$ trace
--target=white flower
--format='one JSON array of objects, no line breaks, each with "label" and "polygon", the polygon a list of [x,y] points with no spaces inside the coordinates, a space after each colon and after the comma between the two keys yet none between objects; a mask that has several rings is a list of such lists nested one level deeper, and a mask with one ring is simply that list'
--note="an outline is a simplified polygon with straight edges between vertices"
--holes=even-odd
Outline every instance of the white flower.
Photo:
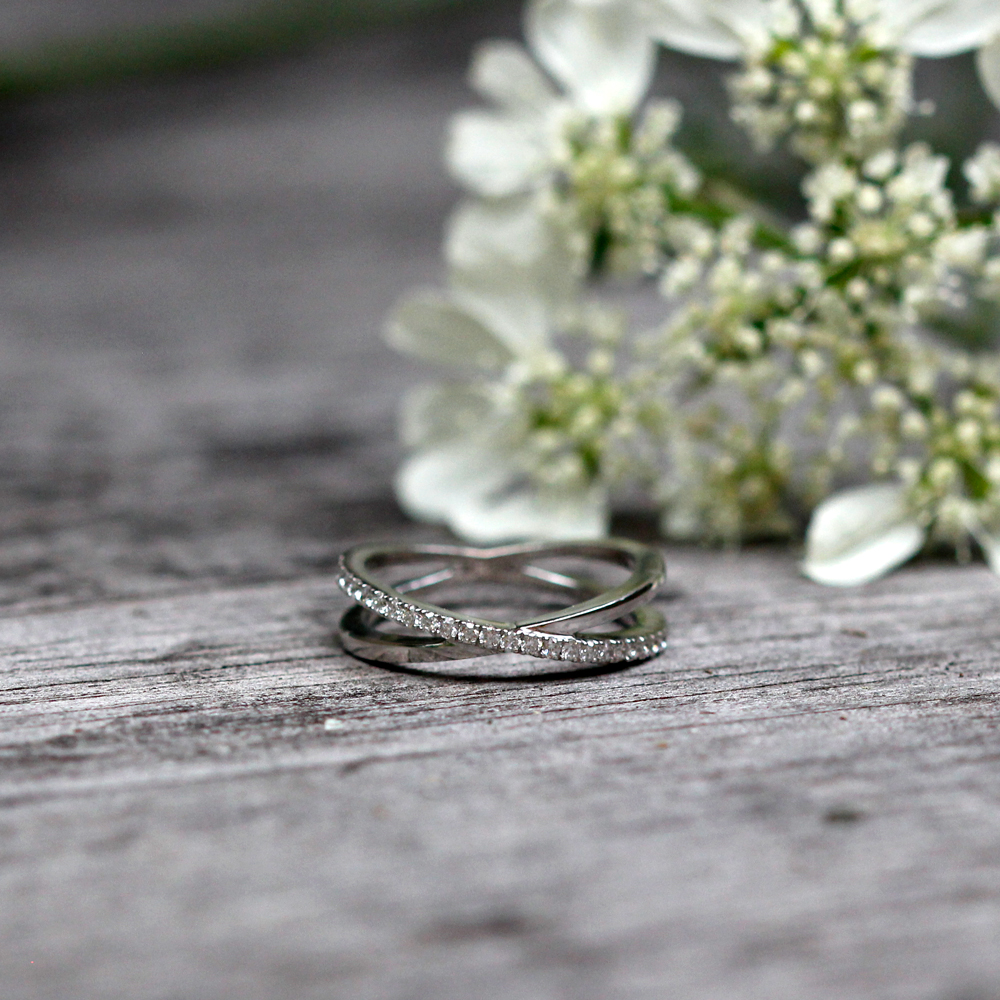
[{"label": "white flower", "polygon": [[[885,42],[916,56],[943,57],[978,48],[978,63],[983,85],[994,101],[1000,105],[1000,5],[994,0],[869,0],[855,4],[845,3],[848,12],[862,20],[871,11]],[[734,60],[763,45],[772,29],[787,31],[795,15],[791,4],[761,0],[646,0],[655,35],[669,47],[712,58]],[[826,21],[837,14],[838,5],[832,0],[804,0],[805,6],[818,20]]]},{"label": "white flower", "polygon": [[567,126],[578,118],[599,119],[632,114],[645,94],[653,72],[655,51],[644,20],[632,0],[532,0],[526,11],[525,32],[532,53],[562,89],[558,91],[521,46],[511,42],[486,43],[474,57],[470,79],[475,89],[498,107],[494,110],[469,110],[454,118],[448,144],[447,161],[456,178],[477,194],[495,198],[526,191],[551,172],[564,155]]},{"label": "white flower", "polygon": [[819,505],[814,512],[806,537],[806,555],[802,567],[804,573],[817,582],[828,585],[849,586],[870,582],[907,561],[921,549],[925,541],[927,531],[908,513],[904,500],[904,486],[886,483],[851,489],[835,494]]},{"label": "white flower", "polygon": [[1000,108],[1000,28],[991,41],[979,48],[977,55],[977,65],[984,88],[996,105]]},{"label": "white flower", "polygon": [[530,399],[524,388],[559,376],[567,366],[550,339],[568,307],[573,289],[574,264],[555,232],[523,205],[465,205],[453,220],[445,249],[453,277],[447,293],[418,293],[403,303],[389,319],[386,336],[395,347],[453,369],[455,382],[419,389],[409,397],[403,416],[403,439],[414,451],[397,473],[396,490],[401,504],[414,518],[447,524],[458,536],[483,544],[528,537],[567,538],[599,537],[607,532],[607,489],[574,464],[573,442],[552,430],[543,442],[531,424]]}]

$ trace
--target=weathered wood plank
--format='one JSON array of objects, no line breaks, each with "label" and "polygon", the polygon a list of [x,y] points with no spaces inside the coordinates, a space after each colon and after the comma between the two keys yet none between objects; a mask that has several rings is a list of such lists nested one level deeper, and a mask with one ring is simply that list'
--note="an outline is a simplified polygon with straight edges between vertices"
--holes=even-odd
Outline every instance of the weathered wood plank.
[{"label": "weathered wood plank", "polygon": [[[829,592],[800,579],[791,554],[763,548],[732,556],[689,549],[670,550],[672,648],[657,661],[597,678],[475,682],[390,673],[348,659],[332,640],[341,600],[329,576],[337,551],[355,538],[428,534],[404,521],[391,499],[392,408],[416,373],[377,339],[381,315],[408,286],[437,279],[440,223],[454,196],[438,164],[446,113],[469,100],[462,82],[466,54],[486,23],[401,33],[238,74],[41,101],[5,112],[8,140],[0,154],[0,933],[1,1000],[313,1000],[697,998],[995,1000],[1000,991],[1000,591],[986,569],[925,562],[863,591]],[[516,25],[517,3],[489,15],[506,31]]]},{"label": "weathered wood plank", "polygon": [[80,600],[182,590],[205,583],[291,578],[317,572],[344,538],[401,528],[388,483],[397,460],[393,413],[400,393],[417,378],[417,369],[381,343],[382,318],[406,289],[440,280],[440,230],[455,193],[440,164],[440,145],[447,113],[469,100],[462,76],[469,46],[488,28],[457,21],[330,47],[298,61],[102,92],[46,98],[0,109],[0,330],[0,603]]},{"label": "weathered wood plank", "polygon": [[990,997],[1000,974],[1000,632],[995,581],[982,569],[925,565],[862,592],[830,593],[797,578],[791,558],[767,550],[730,557],[680,549],[671,560],[681,595],[666,604],[675,632],[671,651],[657,661],[606,677],[541,683],[474,683],[394,674],[350,661],[330,643],[330,615],[341,603],[327,581],[270,585],[16,617],[3,624],[2,731],[3,916],[4,976],[20,996],[504,996],[809,996]]}]

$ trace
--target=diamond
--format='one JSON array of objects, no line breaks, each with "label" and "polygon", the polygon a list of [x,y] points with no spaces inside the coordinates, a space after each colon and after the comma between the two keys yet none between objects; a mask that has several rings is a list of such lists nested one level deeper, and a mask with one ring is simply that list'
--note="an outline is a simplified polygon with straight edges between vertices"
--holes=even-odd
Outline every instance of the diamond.
[{"label": "diamond", "polygon": [[496,649],[502,647],[503,635],[502,631],[494,627],[487,626],[482,628],[480,632],[480,643],[487,648]]},{"label": "diamond", "polygon": [[524,651],[525,636],[520,633],[511,633],[505,645],[507,651],[520,653]]},{"label": "diamond", "polygon": [[463,625],[458,628],[456,638],[461,642],[468,644],[476,644],[479,639],[479,632],[474,626],[468,625]]},{"label": "diamond", "polygon": [[616,651],[610,643],[605,642],[597,645],[594,651],[594,658],[593,662],[600,663],[608,663],[613,662],[617,659],[616,655]]}]

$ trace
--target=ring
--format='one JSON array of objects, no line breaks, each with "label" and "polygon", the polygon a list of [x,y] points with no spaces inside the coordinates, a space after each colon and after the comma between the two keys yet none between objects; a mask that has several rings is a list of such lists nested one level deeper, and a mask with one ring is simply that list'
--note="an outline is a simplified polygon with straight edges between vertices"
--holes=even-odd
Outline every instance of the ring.
[{"label": "ring", "polygon": [[[390,620],[365,607],[354,605],[343,614],[340,624],[341,644],[347,651],[361,660],[383,664],[402,665],[479,657],[491,652],[480,647],[429,635],[408,635],[383,631],[378,627]],[[596,596],[604,591],[596,582],[546,571],[534,566],[523,567],[523,580],[537,588],[572,594],[578,599]],[[662,615],[653,620],[648,608],[640,608],[624,615],[618,621],[626,629],[619,629],[613,636],[619,638],[636,638],[663,628]],[[438,573],[395,585],[402,593],[411,593],[419,589],[422,594],[455,580],[455,576],[443,581]],[[605,632],[600,638],[609,638]],[[653,649],[650,655],[660,650]]]},{"label": "ring", "polygon": [[[340,623],[340,636],[343,649],[364,661],[401,665],[480,657],[495,651],[430,635],[403,635],[379,631],[377,625],[387,619],[368,609],[355,604],[343,614]],[[614,663],[645,660],[657,655],[666,648],[666,627],[662,614],[643,606],[629,614],[633,620],[614,632],[595,636],[574,636],[580,645],[573,646],[564,641],[563,649],[551,649],[548,653],[542,642],[554,636],[541,634],[539,652],[527,654],[543,658],[607,665]],[[528,648],[518,649],[511,648],[511,652],[528,652]]]},{"label": "ring", "polygon": [[[664,575],[663,558],[657,550],[628,540],[615,539],[598,542],[514,545],[486,549],[441,545],[360,545],[343,554],[338,585],[362,607],[348,611],[340,624],[343,643],[368,658],[397,663],[401,655],[421,657],[416,662],[481,655],[485,652],[514,652],[544,658],[603,664],[644,659],[658,654],[666,645],[666,628],[662,616],[645,608],[640,616],[636,610],[651,600]],[[511,622],[459,615],[412,595],[460,577],[497,582],[543,584],[593,595],[560,611]],[[529,563],[542,556],[596,559],[630,569],[628,580],[606,589]],[[390,565],[444,560],[446,567],[392,586],[378,580],[370,572]],[[378,616],[424,632],[430,636],[397,636],[377,631]],[[586,634],[581,630],[618,621],[620,628],[610,633]],[[375,617],[362,615],[362,608],[374,613]]]}]

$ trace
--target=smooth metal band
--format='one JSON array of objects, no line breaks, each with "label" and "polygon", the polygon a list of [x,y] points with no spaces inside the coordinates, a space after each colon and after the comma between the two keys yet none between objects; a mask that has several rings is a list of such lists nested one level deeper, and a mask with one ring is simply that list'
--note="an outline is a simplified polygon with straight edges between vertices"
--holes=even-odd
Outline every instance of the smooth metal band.
[{"label": "smooth metal band", "polygon": [[[666,574],[661,553],[652,547],[622,539],[570,543],[531,543],[490,548],[479,548],[444,545],[359,545],[341,555],[338,583],[345,592],[366,607],[401,624],[495,649],[501,648],[493,631],[509,632],[527,628],[555,634],[565,634],[614,621],[631,610],[649,602]],[[624,582],[560,611],[513,622],[453,616],[438,606],[403,594],[455,576],[459,572],[477,579],[506,582],[566,578],[529,564],[532,559],[562,557],[600,560],[629,569],[632,573]],[[447,560],[451,566],[404,585],[390,586],[374,578],[370,572],[389,565],[424,562],[434,558]],[[438,631],[460,625],[471,625],[482,634],[477,641]]]},{"label": "smooth metal band", "polygon": [[[666,625],[661,612],[644,606],[629,613],[632,622],[612,632],[598,635],[555,635],[526,629],[514,634],[504,650],[540,658],[602,665],[645,660],[656,656],[667,647]],[[340,639],[345,650],[362,660],[397,665],[458,660],[488,655],[500,651],[431,635],[409,636],[379,631],[378,625],[386,621],[384,616],[355,604],[345,612],[340,621]]]}]

